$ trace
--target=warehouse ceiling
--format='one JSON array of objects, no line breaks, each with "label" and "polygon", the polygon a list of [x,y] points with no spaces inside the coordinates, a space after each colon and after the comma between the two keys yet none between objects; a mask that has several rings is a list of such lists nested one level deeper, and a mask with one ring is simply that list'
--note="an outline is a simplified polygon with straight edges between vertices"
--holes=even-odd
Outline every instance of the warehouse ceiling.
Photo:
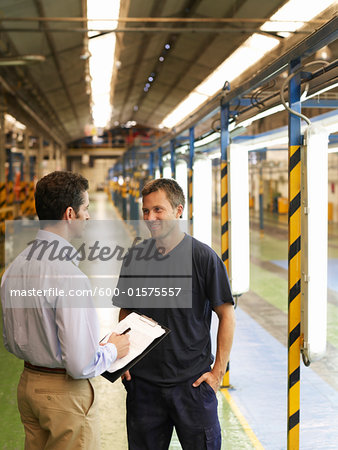
[{"label": "warehouse ceiling", "polygon": [[[163,118],[259,27],[283,4],[286,0],[233,0],[221,1],[199,0],[121,0],[120,18],[134,18],[134,21],[118,22],[116,52],[117,68],[112,80],[112,126],[123,126],[129,121],[135,121],[141,126],[156,128]],[[86,16],[86,4],[84,0],[0,0],[0,75],[0,106],[34,131],[42,132],[46,137],[64,145],[84,136],[86,127],[91,123],[90,100],[90,90],[88,84],[88,63],[86,51],[86,22],[80,19]],[[25,65],[10,65],[10,58],[21,57],[25,55],[40,55],[40,61]],[[187,22],[187,18],[204,19],[212,18],[245,19],[240,22],[209,21]],[[183,20],[170,22],[152,22],[138,18],[178,18]],[[45,18],[79,18],[79,21],[52,21]],[[319,24],[308,24],[305,32],[312,32]],[[149,89],[144,90],[149,77],[154,78]],[[259,16],[261,21],[248,20]]]}]

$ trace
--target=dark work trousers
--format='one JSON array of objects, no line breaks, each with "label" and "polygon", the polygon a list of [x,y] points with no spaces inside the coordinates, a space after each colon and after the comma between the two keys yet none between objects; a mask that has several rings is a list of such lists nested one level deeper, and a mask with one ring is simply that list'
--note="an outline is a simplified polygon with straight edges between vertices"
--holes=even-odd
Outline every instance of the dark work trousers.
[{"label": "dark work trousers", "polygon": [[168,450],[174,426],[183,450],[219,450],[221,446],[221,431],[217,413],[217,399],[214,391],[211,386],[204,382],[198,387],[193,387],[192,384],[199,376],[172,387],[159,387],[135,376],[129,381],[123,380],[127,393],[127,420],[128,442],[130,450]]}]

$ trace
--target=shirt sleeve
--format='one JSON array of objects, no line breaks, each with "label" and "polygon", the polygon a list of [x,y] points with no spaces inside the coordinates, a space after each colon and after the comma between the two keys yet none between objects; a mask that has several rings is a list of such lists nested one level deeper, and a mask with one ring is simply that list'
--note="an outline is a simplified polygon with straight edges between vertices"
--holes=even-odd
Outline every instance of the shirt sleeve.
[{"label": "shirt sleeve", "polygon": [[215,252],[211,251],[209,256],[208,263],[208,267],[206,273],[206,293],[208,298],[211,303],[212,307],[221,305],[225,303],[229,303],[234,304],[234,302],[228,277],[226,269],[224,264]]},{"label": "shirt sleeve", "polygon": [[[83,298],[77,298],[74,302],[74,307],[69,307],[69,299],[60,299],[55,310],[55,319],[57,327],[57,332],[62,360],[67,373],[74,378],[90,378],[99,375],[109,368],[112,363],[117,359],[117,351],[115,345],[108,343],[104,346],[99,345],[100,334],[99,323],[96,311],[93,305],[92,299],[89,295]],[[88,279],[81,285],[84,291],[90,289],[90,284]]]},{"label": "shirt sleeve", "polygon": [[2,278],[1,283],[1,294],[2,316],[1,321],[2,319],[2,330],[4,347],[5,347],[7,351],[11,352],[8,343],[6,331],[5,317],[6,311],[6,292],[5,287],[6,273],[5,273]]}]

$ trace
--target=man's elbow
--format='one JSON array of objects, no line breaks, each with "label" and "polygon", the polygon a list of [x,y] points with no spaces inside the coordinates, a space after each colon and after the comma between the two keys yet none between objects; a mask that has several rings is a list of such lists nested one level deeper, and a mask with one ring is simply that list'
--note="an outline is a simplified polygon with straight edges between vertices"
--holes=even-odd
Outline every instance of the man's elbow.
[{"label": "man's elbow", "polygon": [[80,362],[72,361],[64,361],[65,369],[68,375],[75,379],[78,379],[89,378],[88,374],[85,373],[85,367]]},{"label": "man's elbow", "polygon": [[230,322],[234,323],[235,325],[235,315],[234,306],[230,303],[226,303],[214,309],[220,321],[223,320]]}]

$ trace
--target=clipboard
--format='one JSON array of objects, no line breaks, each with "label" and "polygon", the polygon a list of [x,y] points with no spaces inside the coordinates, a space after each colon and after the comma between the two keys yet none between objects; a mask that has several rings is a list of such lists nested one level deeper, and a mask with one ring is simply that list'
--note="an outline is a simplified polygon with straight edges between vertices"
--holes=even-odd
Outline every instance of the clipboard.
[{"label": "clipboard", "polygon": [[[151,327],[156,327],[158,331],[162,330],[163,334],[158,337],[154,338],[146,347],[142,352],[137,354],[134,358],[121,367],[116,370],[112,371],[107,370],[100,375],[113,383],[119,378],[128,370],[136,364],[142,359],[166,337],[171,331],[170,329],[158,323],[152,319],[146,316],[140,314],[136,312],[133,312],[129,315],[118,324],[119,329],[121,329],[121,326],[128,327],[130,326],[129,321],[132,317],[132,319],[139,320],[139,325],[144,326],[144,330],[146,330],[148,326]],[[130,318],[131,315],[135,315]],[[116,360],[116,364],[117,362],[120,360]]]}]

